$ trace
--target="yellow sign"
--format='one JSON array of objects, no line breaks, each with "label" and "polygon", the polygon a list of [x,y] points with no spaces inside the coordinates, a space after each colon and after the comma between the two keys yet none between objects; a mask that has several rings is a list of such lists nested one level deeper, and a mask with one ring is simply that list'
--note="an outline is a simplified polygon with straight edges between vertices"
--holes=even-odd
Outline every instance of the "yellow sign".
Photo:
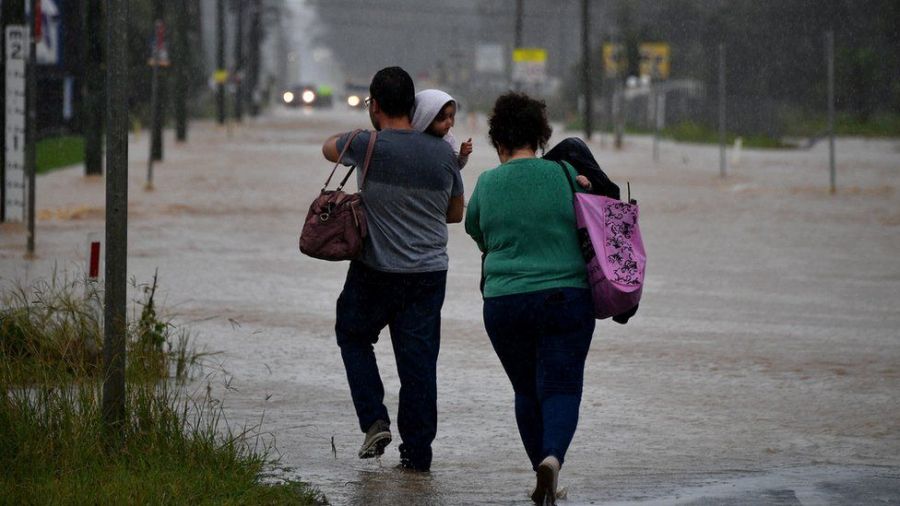
[{"label": "yellow sign", "polygon": [[641,60],[640,61],[640,72],[641,76],[648,76],[654,79],[668,79],[670,72],[670,46],[666,43],[642,43],[639,48]]},{"label": "yellow sign", "polygon": [[617,77],[627,70],[627,60],[624,53],[624,48],[621,44],[603,43],[603,56],[604,68],[606,77],[611,78]]},{"label": "yellow sign", "polygon": [[214,72],[214,82],[218,84],[223,84],[227,82],[228,76],[228,71],[220,69]]},{"label": "yellow sign", "polygon": [[545,49],[537,48],[516,48],[513,53],[513,61],[517,63],[520,62],[527,62],[542,63],[547,61],[547,52]]}]

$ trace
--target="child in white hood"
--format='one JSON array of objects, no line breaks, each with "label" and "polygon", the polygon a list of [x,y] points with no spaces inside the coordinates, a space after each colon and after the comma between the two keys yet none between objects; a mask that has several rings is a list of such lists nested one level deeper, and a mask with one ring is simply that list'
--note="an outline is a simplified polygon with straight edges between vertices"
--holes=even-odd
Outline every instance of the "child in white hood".
[{"label": "child in white hood", "polygon": [[415,130],[443,138],[452,148],[457,155],[460,170],[464,167],[473,149],[471,138],[459,145],[450,130],[454,126],[457,107],[455,99],[445,92],[435,89],[427,89],[417,93],[415,97],[415,107],[412,119],[412,125]]}]

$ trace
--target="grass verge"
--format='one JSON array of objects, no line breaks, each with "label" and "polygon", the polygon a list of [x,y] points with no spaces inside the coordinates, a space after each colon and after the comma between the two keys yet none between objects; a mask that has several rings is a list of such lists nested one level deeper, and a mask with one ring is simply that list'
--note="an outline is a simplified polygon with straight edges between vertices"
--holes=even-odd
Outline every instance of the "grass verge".
[{"label": "grass verge", "polygon": [[59,136],[45,139],[38,141],[36,148],[36,161],[37,173],[46,173],[58,168],[76,164],[83,163],[84,159],[84,138],[80,136]]},{"label": "grass verge", "polygon": [[[672,125],[663,129],[660,133],[661,137],[681,142],[690,143],[715,144],[719,142],[718,131],[701,125],[697,123],[688,121]],[[741,137],[743,146],[749,148],[758,148],[779,149],[792,148],[793,146],[782,142],[778,139],[764,135],[737,135],[729,132],[726,136],[726,143],[732,145],[737,137]],[[645,129],[628,126],[625,130],[625,135],[653,135],[654,131],[650,129]],[[583,130],[583,123],[581,119],[576,119],[566,123],[566,129],[572,131]],[[598,132],[603,132],[609,135],[613,134],[608,129],[600,128]]]},{"label": "grass verge", "polygon": [[[720,141],[718,131],[693,122],[682,122],[666,128],[661,132],[662,136],[680,142],[716,144]],[[726,143],[731,146],[738,137],[742,138],[743,147],[753,148],[776,149],[791,148],[779,139],[764,135],[737,135],[733,133],[726,133]]]},{"label": "grass verge", "polygon": [[260,474],[273,462],[269,457],[272,448],[256,426],[235,431],[225,422],[221,402],[211,397],[209,384],[192,393],[185,391],[186,379],[199,368],[203,354],[193,351],[186,332],[159,318],[155,305],[156,281],[144,287],[144,299],[137,304],[128,329],[128,377],[125,421],[119,438],[110,438],[102,422],[99,338],[101,331],[91,299],[97,295],[82,283],[63,280],[2,291],[0,310],[0,435],[0,504],[321,504],[324,500],[318,492],[299,482],[262,484]]}]

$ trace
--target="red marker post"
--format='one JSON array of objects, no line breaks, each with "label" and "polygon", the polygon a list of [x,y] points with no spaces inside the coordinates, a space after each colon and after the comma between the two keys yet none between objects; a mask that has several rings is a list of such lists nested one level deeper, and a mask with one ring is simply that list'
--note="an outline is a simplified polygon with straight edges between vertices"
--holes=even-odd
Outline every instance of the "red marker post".
[{"label": "red marker post", "polygon": [[87,240],[87,267],[85,281],[85,289],[84,298],[91,310],[92,315],[95,317],[102,327],[103,321],[103,307],[101,291],[100,276],[102,264],[102,245],[97,233],[89,233]]}]

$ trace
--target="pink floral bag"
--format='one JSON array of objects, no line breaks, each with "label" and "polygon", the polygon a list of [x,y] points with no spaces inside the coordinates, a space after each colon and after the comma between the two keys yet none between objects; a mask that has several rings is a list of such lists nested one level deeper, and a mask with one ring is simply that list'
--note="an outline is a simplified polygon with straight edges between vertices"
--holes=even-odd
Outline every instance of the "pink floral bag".
[{"label": "pink floral bag", "polygon": [[572,189],[576,222],[583,256],[587,264],[588,279],[592,290],[595,318],[602,319],[627,313],[636,307],[640,301],[645,273],[646,255],[638,224],[639,209],[635,200],[625,202],[599,195],[575,192],[573,181],[567,169],[562,166]]}]

